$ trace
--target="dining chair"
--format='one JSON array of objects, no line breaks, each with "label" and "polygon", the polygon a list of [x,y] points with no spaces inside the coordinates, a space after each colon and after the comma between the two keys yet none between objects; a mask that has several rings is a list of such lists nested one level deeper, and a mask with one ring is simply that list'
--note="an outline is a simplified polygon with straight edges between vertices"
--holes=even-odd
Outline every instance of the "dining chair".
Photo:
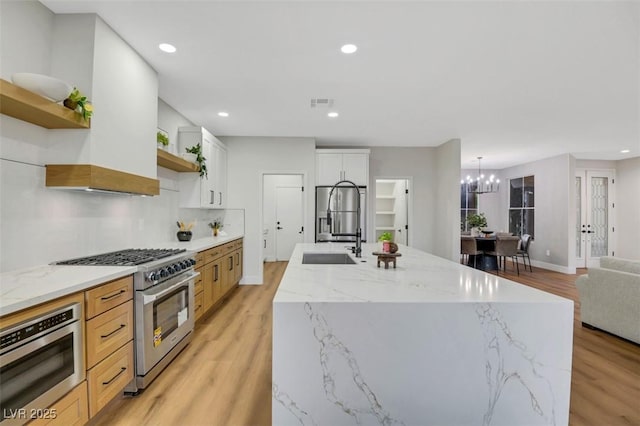
[{"label": "dining chair", "polygon": [[476,238],[474,237],[462,235],[461,238],[461,247],[460,252],[462,256],[463,262],[465,264],[469,262],[465,261],[465,256],[466,256],[473,255],[474,257],[474,268],[478,267],[477,266],[477,260],[479,255],[483,254],[484,251],[478,250]]},{"label": "dining chair", "polygon": [[[496,235],[495,250],[486,252],[484,253],[491,256],[496,256],[498,260],[502,259],[503,269],[506,273],[506,258],[510,256],[512,263],[515,262],[517,273],[519,276],[519,265],[517,260],[518,246],[521,237],[515,236],[504,236]],[[498,272],[499,270],[500,262],[498,262]]]},{"label": "dining chair", "polygon": [[520,247],[517,252],[517,257],[523,257],[523,263],[525,267],[525,272],[527,264],[526,259],[528,260],[529,264],[529,271],[532,272],[531,261],[528,253],[531,237],[529,234],[522,234],[521,240]]}]

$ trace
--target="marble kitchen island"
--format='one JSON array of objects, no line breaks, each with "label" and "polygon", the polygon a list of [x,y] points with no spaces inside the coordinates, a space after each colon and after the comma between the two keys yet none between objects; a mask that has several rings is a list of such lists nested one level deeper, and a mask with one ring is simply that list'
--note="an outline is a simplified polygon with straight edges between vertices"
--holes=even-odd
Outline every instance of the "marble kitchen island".
[{"label": "marble kitchen island", "polygon": [[273,301],[273,425],[346,425],[350,424],[415,425],[568,425],[570,393],[573,328],[573,301],[553,295],[401,245],[396,269],[377,268],[374,252],[381,244],[363,244],[363,258],[352,265],[302,264],[303,252],[347,252],[343,244],[297,244]]}]

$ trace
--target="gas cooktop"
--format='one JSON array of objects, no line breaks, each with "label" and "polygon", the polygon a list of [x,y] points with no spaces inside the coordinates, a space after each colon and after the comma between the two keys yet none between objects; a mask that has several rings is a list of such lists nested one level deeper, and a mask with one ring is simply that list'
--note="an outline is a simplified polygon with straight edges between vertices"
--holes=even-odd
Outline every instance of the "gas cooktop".
[{"label": "gas cooktop", "polygon": [[127,249],[108,253],[61,261],[53,263],[59,265],[85,265],[108,266],[132,266],[145,264],[151,262],[179,254],[185,252],[187,249]]}]

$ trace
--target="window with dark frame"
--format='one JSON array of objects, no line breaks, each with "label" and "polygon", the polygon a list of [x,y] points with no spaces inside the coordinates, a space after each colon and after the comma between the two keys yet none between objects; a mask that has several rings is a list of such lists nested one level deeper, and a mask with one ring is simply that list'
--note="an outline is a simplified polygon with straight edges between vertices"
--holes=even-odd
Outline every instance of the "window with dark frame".
[{"label": "window with dark frame", "polygon": [[509,179],[509,231],[515,235],[529,234],[533,240],[534,236],[535,187],[535,181],[534,176],[525,176],[525,177]]},{"label": "window with dark frame", "polygon": [[461,199],[460,222],[460,231],[471,231],[465,219],[471,214],[478,214],[478,193],[470,192],[475,190],[477,186],[477,182],[467,183],[466,182],[461,184],[460,199]]}]

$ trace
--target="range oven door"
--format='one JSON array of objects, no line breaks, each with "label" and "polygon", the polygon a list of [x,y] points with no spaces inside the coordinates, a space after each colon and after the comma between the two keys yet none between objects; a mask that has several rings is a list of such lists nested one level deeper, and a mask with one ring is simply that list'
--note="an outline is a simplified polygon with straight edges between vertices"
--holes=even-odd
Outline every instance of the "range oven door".
[{"label": "range oven door", "polygon": [[145,290],[136,292],[136,374],[143,377],[170,352],[178,343],[194,330],[194,282],[199,273],[190,272],[185,275],[181,275],[170,280]]}]

